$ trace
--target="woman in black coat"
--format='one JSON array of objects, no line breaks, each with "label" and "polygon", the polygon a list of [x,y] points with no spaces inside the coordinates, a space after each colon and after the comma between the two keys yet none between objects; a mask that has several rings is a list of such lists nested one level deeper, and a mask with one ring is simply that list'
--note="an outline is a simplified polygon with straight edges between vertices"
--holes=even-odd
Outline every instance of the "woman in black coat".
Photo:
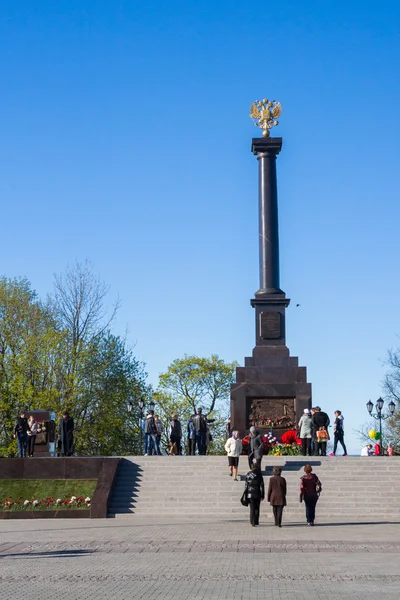
[{"label": "woman in black coat", "polygon": [[305,465],[304,469],[305,475],[300,478],[300,502],[305,501],[307,524],[313,526],[315,518],[315,508],[322,488],[321,483],[317,476],[313,474],[311,465]]},{"label": "woman in black coat", "polygon": [[286,504],[286,493],[287,489],[286,480],[281,475],[282,469],[278,466],[273,466],[273,476],[270,478],[269,483],[267,499],[272,507],[275,521],[275,526],[281,527],[283,509]]},{"label": "woman in black coat", "polygon": [[169,435],[170,439],[170,454],[174,454],[181,455],[181,446],[182,430],[180,421],[178,419],[178,415],[173,413],[171,422]]},{"label": "woman in black coat", "polygon": [[73,440],[74,422],[72,417],[70,417],[67,411],[64,411],[60,420],[59,425],[59,443],[58,441],[59,450],[62,456],[72,456],[74,448],[73,445]]},{"label": "woman in black coat", "polygon": [[250,522],[253,527],[259,525],[260,502],[264,500],[265,494],[263,477],[260,470],[256,464],[253,464],[250,472],[246,476],[246,480],[245,495],[250,506]]}]

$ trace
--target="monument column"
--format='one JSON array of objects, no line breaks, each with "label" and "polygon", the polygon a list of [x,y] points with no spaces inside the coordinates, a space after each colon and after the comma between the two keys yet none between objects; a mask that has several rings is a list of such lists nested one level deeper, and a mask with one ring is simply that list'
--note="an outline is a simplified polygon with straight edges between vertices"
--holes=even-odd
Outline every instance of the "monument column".
[{"label": "monument column", "polygon": [[279,264],[279,241],[278,218],[277,182],[276,167],[276,158],[282,148],[282,138],[254,138],[252,142],[252,152],[258,157],[259,165],[259,254],[260,288],[255,297],[267,294],[282,294],[280,287]]},{"label": "monument column", "polygon": [[285,311],[290,302],[280,287],[278,209],[276,159],[282,147],[282,139],[270,137],[269,132],[272,127],[278,124],[277,118],[282,114],[279,102],[263,99],[252,104],[250,114],[256,125],[263,130],[263,137],[252,139],[252,152],[257,156],[259,168],[259,288],[250,303],[255,309],[255,320],[256,344],[251,357],[246,357],[244,366],[236,368],[236,380],[231,389],[231,423],[233,428],[239,430],[242,436],[247,433],[251,425],[255,425],[262,433],[272,429],[278,438],[286,431],[295,427],[304,409],[311,407],[311,384],[307,381],[306,368],[299,366],[297,357],[291,356],[286,344]]}]

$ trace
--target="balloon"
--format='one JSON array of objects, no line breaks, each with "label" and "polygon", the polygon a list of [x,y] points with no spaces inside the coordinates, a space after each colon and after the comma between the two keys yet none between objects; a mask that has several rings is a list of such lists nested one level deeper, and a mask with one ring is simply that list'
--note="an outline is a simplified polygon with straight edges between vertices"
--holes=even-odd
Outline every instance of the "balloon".
[{"label": "balloon", "polygon": [[376,432],[375,436],[375,440],[379,441],[381,438],[381,434],[378,432]]},{"label": "balloon", "polygon": [[371,429],[368,433],[368,434],[371,439],[376,439],[377,432],[375,430]]}]

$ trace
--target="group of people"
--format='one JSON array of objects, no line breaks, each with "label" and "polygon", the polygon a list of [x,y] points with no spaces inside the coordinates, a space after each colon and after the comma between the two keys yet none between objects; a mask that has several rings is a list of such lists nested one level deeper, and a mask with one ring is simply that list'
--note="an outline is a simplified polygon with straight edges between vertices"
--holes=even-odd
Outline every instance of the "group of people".
[{"label": "group of people", "polygon": [[[212,437],[209,426],[216,419],[209,419],[202,413],[202,408],[198,408],[197,413],[193,413],[188,420],[186,430],[186,439],[187,443],[186,450],[188,455],[196,455],[196,448],[199,455],[205,455],[210,442],[212,441]],[[153,410],[150,410],[144,422],[145,447],[144,452],[145,456],[154,454],[161,455],[161,441],[164,427],[158,415],[155,415]],[[182,452],[182,445],[184,437],[182,426],[177,414],[172,414],[170,423],[167,431],[168,445],[168,453],[171,455],[180,455]]]},{"label": "group of people", "polygon": [[[261,470],[261,466],[263,455],[263,442],[261,434],[257,431],[256,427],[252,426],[249,433],[248,452],[248,462],[250,470],[245,477],[246,484],[241,500],[242,504],[250,507],[250,522],[252,526],[259,526],[260,504],[265,497],[264,481]],[[305,465],[304,474],[300,480],[300,502],[304,501],[306,509],[306,518],[308,525],[314,526],[316,504],[322,489],[321,483],[317,476],[313,474],[311,465]],[[272,507],[276,527],[281,527],[283,511],[286,501],[287,486],[286,481],[281,475],[281,467],[273,466],[273,474],[268,483],[267,500]],[[229,476],[233,477],[238,482],[238,473],[239,459],[243,449],[243,445],[237,430],[230,431],[227,426],[227,434],[228,438],[225,445],[225,451],[227,451]]]},{"label": "group of people", "polygon": [[[46,427],[45,423],[38,423],[32,414],[27,418],[25,411],[21,411],[15,423],[13,437],[17,440],[18,454],[18,458],[33,457],[34,455],[36,441],[38,434],[46,434]],[[58,433],[58,451],[61,456],[72,456],[74,444],[73,438],[74,426],[73,418],[69,415],[67,411],[64,411],[59,422]]]},{"label": "group of people", "polygon": [[361,450],[361,456],[378,456],[386,454],[388,456],[393,456],[394,453],[393,446],[389,443],[385,451],[379,440],[373,445],[370,443],[366,444]]},{"label": "group of people", "polygon": [[[298,424],[298,433],[302,446],[302,456],[308,456],[314,455],[326,456],[327,450],[327,443],[330,438],[328,428],[330,425],[330,419],[327,413],[323,412],[320,407],[316,406],[310,410],[306,408]],[[333,425],[334,441],[333,451],[329,455],[335,457],[339,443],[342,447],[343,451],[343,456],[347,456],[347,451],[344,439],[344,418],[340,410],[334,411],[334,421]]]},{"label": "group of people", "polygon": [[[239,437],[239,431],[233,429],[225,444],[225,451],[227,452],[229,472],[230,476],[234,476],[234,481],[238,480],[237,476],[238,472],[239,458],[243,449],[242,441]],[[261,436],[254,425],[250,429],[248,448],[248,459],[250,470],[254,466],[256,470],[261,472],[261,465],[263,454],[263,441]],[[227,428],[227,430],[227,436],[229,433]]]},{"label": "group of people", "polygon": [[[250,522],[253,527],[259,525],[260,505],[265,498],[264,480],[261,471],[254,462],[250,471],[246,476],[246,482],[244,491],[241,500],[242,504],[246,506],[250,506]],[[299,500],[305,503],[306,519],[308,525],[314,526],[316,505],[320,494],[322,490],[322,486],[320,480],[312,471],[311,465],[304,465],[304,474],[300,479],[300,485]],[[283,510],[286,505],[287,484],[285,478],[281,476],[282,469],[278,466],[273,466],[273,475],[269,480],[267,495],[267,500],[272,507],[274,518],[275,526],[282,527],[282,522]]]}]

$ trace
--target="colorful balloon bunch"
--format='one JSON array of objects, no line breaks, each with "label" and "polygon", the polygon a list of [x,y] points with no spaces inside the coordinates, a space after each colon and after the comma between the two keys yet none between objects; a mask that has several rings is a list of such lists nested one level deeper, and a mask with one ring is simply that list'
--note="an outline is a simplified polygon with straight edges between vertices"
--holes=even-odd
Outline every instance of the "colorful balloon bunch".
[{"label": "colorful balloon bunch", "polygon": [[378,432],[372,429],[368,432],[370,439],[378,441],[381,439],[381,434]]}]

